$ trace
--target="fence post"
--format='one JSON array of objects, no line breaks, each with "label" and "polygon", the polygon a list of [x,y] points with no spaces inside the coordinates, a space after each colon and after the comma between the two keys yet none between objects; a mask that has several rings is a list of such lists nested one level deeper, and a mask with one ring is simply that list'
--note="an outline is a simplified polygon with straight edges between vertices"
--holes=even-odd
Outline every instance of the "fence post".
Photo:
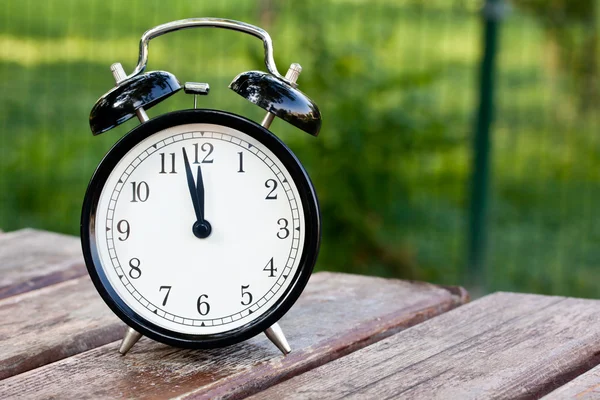
[{"label": "fence post", "polygon": [[473,154],[472,173],[470,191],[470,215],[468,241],[467,274],[466,281],[469,286],[474,287],[476,291],[485,290],[486,282],[485,269],[487,238],[488,187],[490,172],[490,133],[493,116],[494,106],[493,101],[495,68],[498,43],[498,26],[505,13],[506,6],[503,0],[486,0],[483,10],[484,30],[483,56],[481,62],[479,80],[479,101],[473,141]]}]

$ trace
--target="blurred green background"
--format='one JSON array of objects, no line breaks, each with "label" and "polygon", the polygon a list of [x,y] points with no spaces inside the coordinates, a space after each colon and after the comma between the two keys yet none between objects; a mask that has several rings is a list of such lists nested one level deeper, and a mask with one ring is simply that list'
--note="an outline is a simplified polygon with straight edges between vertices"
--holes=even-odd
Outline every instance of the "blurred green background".
[{"label": "blurred green background", "polygon": [[[205,1],[4,0],[0,12],[0,228],[8,232],[26,226],[78,235],[81,201],[91,174],[109,147],[138,123],[133,120],[99,137],[92,137],[88,124],[88,113],[98,97],[115,85],[108,65],[120,61],[129,73],[137,61],[139,36],[148,28],[176,19],[205,16],[237,19],[264,27],[273,36],[276,62],[283,72],[291,62],[300,62],[304,68],[299,87],[318,103],[325,119],[319,139],[311,138],[279,120],[270,129],[282,138],[305,164],[314,182],[322,205],[324,237],[317,269],[425,280],[445,284],[463,284],[468,280],[466,268],[474,133],[479,94],[478,75],[484,47],[482,0],[415,0]],[[510,9],[501,22],[495,84],[495,118],[491,135],[491,164],[486,251],[476,292],[503,290],[599,297],[600,229],[595,208],[600,199],[600,142],[598,135],[600,1],[522,0],[508,3]],[[224,30],[187,30],[158,38],[151,43],[149,68],[172,71],[181,81],[209,82],[212,94],[200,100],[200,107],[226,109],[259,121],[265,113],[226,88],[238,72],[264,68],[262,46],[255,38]],[[191,97],[180,93],[149,111],[150,116],[193,106]]]}]

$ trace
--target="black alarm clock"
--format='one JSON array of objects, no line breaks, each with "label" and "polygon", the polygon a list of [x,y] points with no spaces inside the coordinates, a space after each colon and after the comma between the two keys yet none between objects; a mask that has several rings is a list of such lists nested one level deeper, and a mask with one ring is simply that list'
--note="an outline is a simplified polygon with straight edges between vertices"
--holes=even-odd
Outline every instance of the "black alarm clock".
[{"label": "black alarm clock", "polygon": [[[289,148],[268,129],[275,115],[315,137],[320,132],[321,116],[317,105],[297,88],[296,80],[302,68],[293,63],[285,76],[280,75],[275,65],[271,38],[263,29],[241,22],[211,18],[193,18],[163,24],[145,32],[141,38],[138,65],[129,76],[118,63],[110,66],[117,85],[100,98],[93,107],[89,120],[92,133],[97,136],[136,116],[141,122],[110,149],[93,174],[84,199],[81,223],[82,249],[91,279],[104,301],[129,327],[119,350],[124,355],[142,335],[170,345],[189,348],[212,348],[234,344],[263,332],[286,355],[291,349],[277,322],[290,309],[305,287],[316,261],[320,242],[320,212],[314,188],[305,169]],[[207,83],[180,83],[173,74],[163,71],[144,72],[148,58],[148,44],[151,39],[169,32],[193,27],[210,27],[237,30],[260,38],[264,43],[266,72],[254,71],[241,73],[229,84],[231,89],[268,112],[261,124],[227,111],[196,108],[196,96],[209,94]],[[169,113],[150,119],[144,111],[182,89],[194,97],[194,108]]]}]

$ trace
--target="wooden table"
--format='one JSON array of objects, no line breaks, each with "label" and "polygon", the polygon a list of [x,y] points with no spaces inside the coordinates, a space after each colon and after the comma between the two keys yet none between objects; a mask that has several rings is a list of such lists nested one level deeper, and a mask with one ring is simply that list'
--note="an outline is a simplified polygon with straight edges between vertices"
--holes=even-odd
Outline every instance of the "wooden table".
[{"label": "wooden table", "polygon": [[471,398],[600,398],[600,327],[600,301],[497,292],[464,306],[469,296],[460,287],[442,287],[429,284],[334,273],[315,273],[300,300],[280,322],[294,351],[285,358],[263,335],[227,348],[204,351],[175,349],[144,338],[124,357],[116,351],[126,326],[111,313],[94,289],[83,266],[78,238],[34,230],[0,233],[0,399],[75,398],[258,398],[262,399],[295,398]]}]

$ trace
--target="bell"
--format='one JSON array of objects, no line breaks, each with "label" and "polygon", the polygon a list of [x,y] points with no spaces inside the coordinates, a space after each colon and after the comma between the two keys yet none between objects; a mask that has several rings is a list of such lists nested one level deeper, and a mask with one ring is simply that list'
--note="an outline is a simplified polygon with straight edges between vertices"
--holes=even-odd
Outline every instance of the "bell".
[{"label": "bell", "polygon": [[148,109],[180,90],[182,86],[173,74],[163,71],[152,71],[132,78],[123,82],[102,96],[96,103],[92,109],[89,120],[91,130],[94,136],[107,131],[136,116],[136,110],[140,108]]},{"label": "bell", "polygon": [[307,96],[289,83],[269,73],[258,71],[249,71],[237,75],[228,87],[233,91],[269,112],[302,130],[314,136],[318,135],[321,125],[321,114],[316,104]]}]

